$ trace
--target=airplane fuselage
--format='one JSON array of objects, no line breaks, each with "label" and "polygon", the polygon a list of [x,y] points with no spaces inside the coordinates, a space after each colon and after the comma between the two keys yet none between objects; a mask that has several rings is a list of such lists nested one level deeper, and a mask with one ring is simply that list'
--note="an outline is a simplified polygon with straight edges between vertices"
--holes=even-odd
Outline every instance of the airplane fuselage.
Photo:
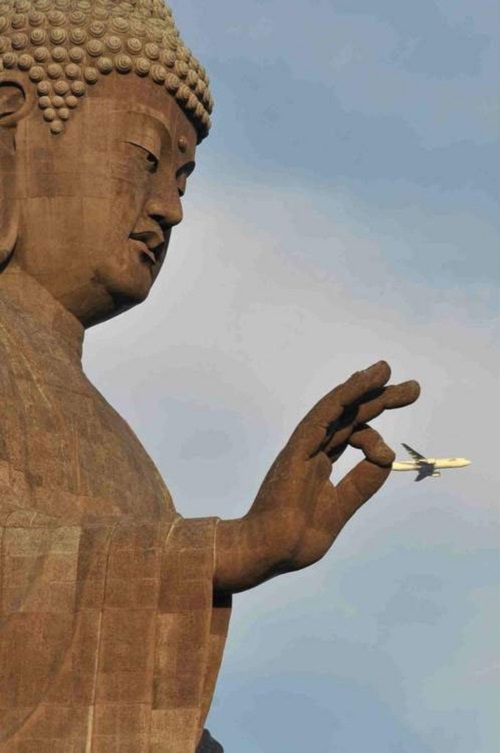
[{"label": "airplane fuselage", "polygon": [[392,465],[392,470],[397,471],[413,471],[418,473],[414,481],[420,481],[426,478],[439,478],[441,475],[441,470],[446,469],[461,468],[470,465],[470,460],[461,457],[435,458],[428,458],[421,454],[405,443],[401,443],[412,459],[407,461],[395,461]]},{"label": "airplane fuselage", "polygon": [[395,461],[392,465],[392,470],[397,471],[418,471],[424,466],[429,466],[436,470],[456,468],[461,468],[470,465],[471,461],[465,458],[426,458],[421,460]]}]

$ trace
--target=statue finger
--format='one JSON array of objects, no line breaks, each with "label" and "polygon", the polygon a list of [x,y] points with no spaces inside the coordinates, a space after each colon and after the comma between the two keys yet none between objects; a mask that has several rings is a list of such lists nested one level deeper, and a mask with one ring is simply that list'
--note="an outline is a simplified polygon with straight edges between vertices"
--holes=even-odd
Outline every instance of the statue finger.
[{"label": "statue finger", "polygon": [[385,387],[364,394],[360,403],[346,407],[338,419],[332,422],[326,431],[326,436],[319,449],[332,457],[334,452],[346,442],[350,442],[350,437],[357,426],[363,427],[369,421],[373,420],[385,410],[398,408],[413,403],[417,398],[420,392],[419,384],[413,381]]},{"label": "statue finger", "polygon": [[336,387],[318,402],[307,415],[304,421],[310,420],[320,425],[327,430],[332,422],[337,420],[350,409],[355,410],[366,394],[383,388],[390,378],[390,367],[382,360],[363,371],[355,373],[344,382]]},{"label": "statue finger", "polygon": [[345,451],[349,445],[348,437],[341,442],[335,443],[335,445],[324,450],[322,452],[327,455],[331,463],[332,464],[336,462],[342,455]]},{"label": "statue finger", "polygon": [[323,450],[334,463],[337,460],[348,446],[362,450],[366,457],[373,462],[384,466],[393,462],[394,458],[394,453],[391,448],[387,445],[380,434],[373,428],[365,424],[362,424],[357,426],[353,425],[342,430],[333,437]]},{"label": "statue finger", "polygon": [[395,453],[386,443],[381,435],[374,429],[366,424],[362,424],[353,431],[349,440],[349,445],[363,452],[367,460],[383,467],[391,466],[395,458]]},{"label": "statue finger", "polygon": [[293,443],[304,450],[310,455],[323,450],[325,441],[329,441],[333,434],[343,435],[343,429],[349,435],[352,425],[356,422],[359,405],[367,393],[372,393],[384,387],[390,377],[390,368],[387,363],[381,361],[363,371],[357,372],[342,384],[336,387],[318,402],[300,423],[292,436]]},{"label": "statue finger", "polygon": [[353,468],[336,486],[338,498],[338,506],[344,523],[364,504],[379,490],[386,480],[391,472],[390,466],[384,467],[365,458]]},{"label": "statue finger", "polygon": [[417,381],[411,380],[400,384],[388,386],[377,395],[367,401],[360,404],[357,414],[357,422],[364,423],[371,421],[385,411],[395,409],[409,405],[416,401],[420,393],[420,387]]}]

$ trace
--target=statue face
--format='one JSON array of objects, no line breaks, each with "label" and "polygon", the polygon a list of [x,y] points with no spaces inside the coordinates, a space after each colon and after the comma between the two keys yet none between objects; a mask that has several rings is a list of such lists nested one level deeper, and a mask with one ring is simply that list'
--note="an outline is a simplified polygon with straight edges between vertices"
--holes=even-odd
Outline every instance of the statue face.
[{"label": "statue face", "polygon": [[[4,146],[0,151],[0,175],[15,192],[16,201],[6,205],[0,215],[12,236],[12,215],[17,218],[17,239],[9,264],[20,267],[35,278],[87,327],[118,314],[145,299],[164,261],[172,227],[182,220],[181,197],[194,166],[196,131],[174,99],[150,80],[114,74],[103,80],[80,101],[63,134],[52,135],[35,103],[30,108],[26,89],[18,108],[22,115],[14,128],[0,128]],[[0,122],[10,123],[18,94],[13,90],[0,110]]]}]

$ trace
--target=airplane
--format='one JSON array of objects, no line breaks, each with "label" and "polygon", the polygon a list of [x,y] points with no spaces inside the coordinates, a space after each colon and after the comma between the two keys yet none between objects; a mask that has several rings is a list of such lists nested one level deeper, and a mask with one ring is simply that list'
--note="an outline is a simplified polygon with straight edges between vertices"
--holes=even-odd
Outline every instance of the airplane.
[{"label": "airplane", "polygon": [[416,471],[417,475],[414,481],[420,481],[426,477],[437,478],[441,476],[440,469],[448,469],[465,467],[470,465],[471,461],[465,458],[427,458],[414,450],[406,444],[401,443],[413,459],[409,461],[396,461],[392,463],[392,471]]}]

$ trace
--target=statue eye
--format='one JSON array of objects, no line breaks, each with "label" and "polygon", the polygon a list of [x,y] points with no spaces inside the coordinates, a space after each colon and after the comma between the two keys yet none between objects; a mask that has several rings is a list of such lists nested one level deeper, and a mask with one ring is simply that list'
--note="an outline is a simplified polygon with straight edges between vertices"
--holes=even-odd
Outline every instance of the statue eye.
[{"label": "statue eye", "polygon": [[155,153],[145,146],[135,141],[128,141],[127,143],[133,147],[134,153],[144,166],[147,172],[154,173],[157,171],[159,163],[159,157]]},{"label": "statue eye", "polygon": [[158,158],[152,153],[148,151],[147,150],[147,155],[146,160],[147,158],[148,168],[149,172],[154,173],[156,172],[158,168],[159,162]]}]

